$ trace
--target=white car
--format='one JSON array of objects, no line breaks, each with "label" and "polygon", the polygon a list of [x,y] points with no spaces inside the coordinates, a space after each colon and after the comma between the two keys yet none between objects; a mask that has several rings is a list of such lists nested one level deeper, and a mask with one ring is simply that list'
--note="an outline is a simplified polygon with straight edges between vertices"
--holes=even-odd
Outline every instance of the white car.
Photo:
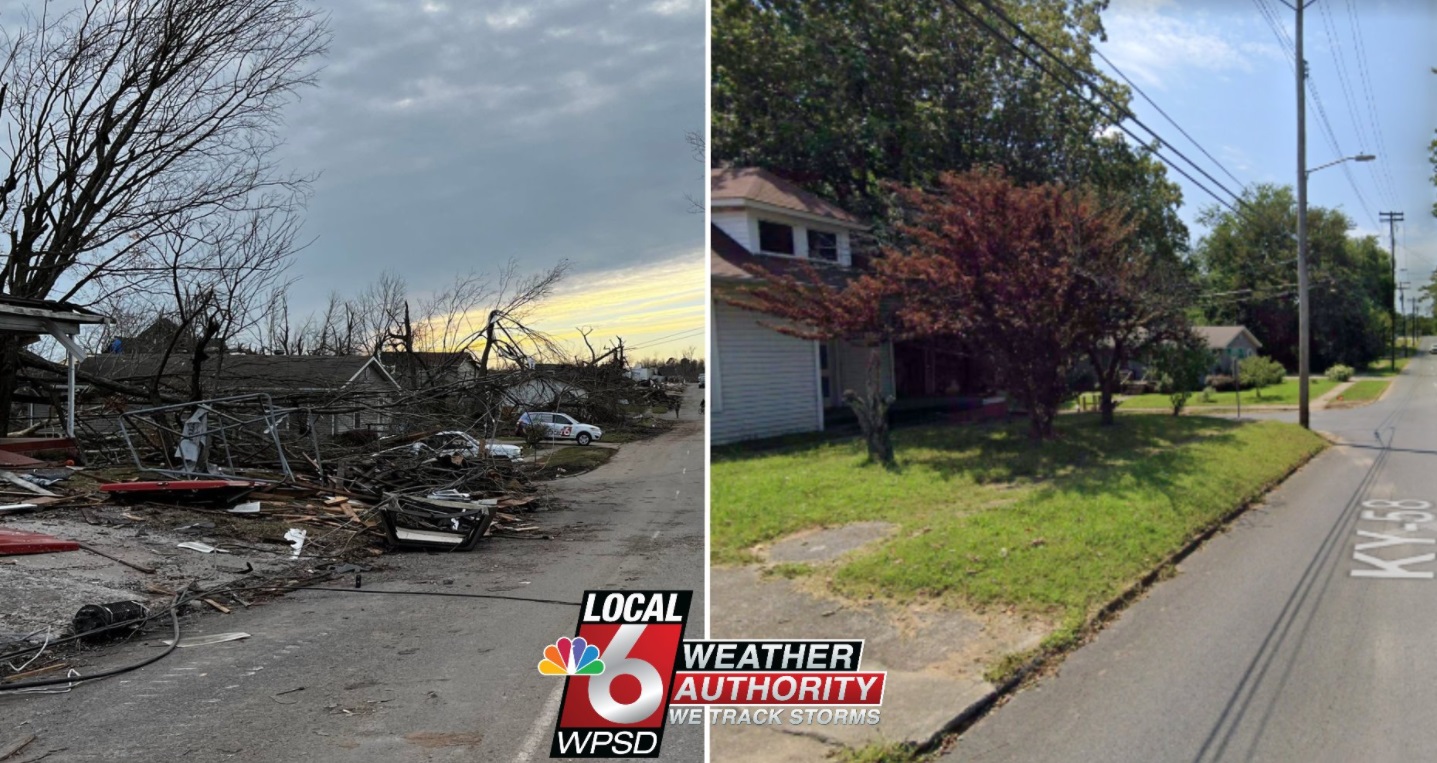
[{"label": "white car", "polygon": [[414,453],[432,452],[436,455],[451,455],[458,454],[468,458],[479,458],[481,453],[493,458],[507,458],[513,461],[520,461],[521,447],[516,445],[493,442],[482,442],[464,431],[446,431],[434,434],[407,446]]},{"label": "white car", "polygon": [[526,412],[520,416],[516,424],[517,430],[522,437],[525,430],[531,427],[545,426],[548,438],[559,439],[573,439],[579,445],[584,446],[602,438],[602,430],[597,426],[581,423],[566,414],[554,412]]}]

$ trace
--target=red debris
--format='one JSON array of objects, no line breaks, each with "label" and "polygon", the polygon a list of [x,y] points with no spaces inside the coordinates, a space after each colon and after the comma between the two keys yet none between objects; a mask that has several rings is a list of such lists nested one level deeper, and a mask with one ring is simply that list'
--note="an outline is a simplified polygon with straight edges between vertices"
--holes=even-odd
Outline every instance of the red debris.
[{"label": "red debris", "polygon": [[9,529],[0,529],[0,556],[49,553],[79,550],[80,544],[75,541],[61,539],[41,533]]}]

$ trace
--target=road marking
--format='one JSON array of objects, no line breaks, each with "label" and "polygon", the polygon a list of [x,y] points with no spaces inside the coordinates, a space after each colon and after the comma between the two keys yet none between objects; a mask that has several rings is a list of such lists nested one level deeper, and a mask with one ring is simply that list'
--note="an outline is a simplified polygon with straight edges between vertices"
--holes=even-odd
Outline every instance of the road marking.
[{"label": "road marking", "polygon": [[517,751],[516,760],[529,761],[534,760],[547,736],[549,727],[557,716],[559,705],[562,699],[565,681],[558,681],[539,714],[534,725]]}]

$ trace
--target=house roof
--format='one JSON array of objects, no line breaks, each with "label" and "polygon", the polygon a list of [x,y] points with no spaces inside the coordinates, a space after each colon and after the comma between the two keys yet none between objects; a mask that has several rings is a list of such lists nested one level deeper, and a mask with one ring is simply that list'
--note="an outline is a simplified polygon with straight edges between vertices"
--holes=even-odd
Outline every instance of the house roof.
[{"label": "house roof", "polygon": [[745,168],[718,168],[711,170],[711,198],[714,202],[735,201],[756,202],[785,210],[821,217],[855,226],[862,226],[862,221],[858,217],[830,202],[764,169],[749,167]]},{"label": "house roof", "polygon": [[1224,349],[1231,345],[1239,336],[1245,335],[1254,347],[1262,348],[1262,344],[1246,327],[1240,326],[1200,326],[1194,328],[1195,332],[1204,340],[1210,349]]},{"label": "house roof", "polygon": [[711,244],[710,273],[713,280],[722,282],[756,284],[762,281],[761,277],[749,271],[746,267],[756,267],[777,276],[789,275],[807,281],[807,266],[812,266],[823,282],[836,287],[843,287],[856,273],[850,269],[825,262],[800,258],[771,256],[755,256],[721,229],[711,223]]},{"label": "house roof", "polygon": [[41,334],[49,332],[52,325],[60,331],[71,336],[78,334],[82,324],[100,324],[109,321],[106,317],[90,310],[70,303],[50,300],[29,299],[0,294],[0,331],[30,334]]},{"label": "house roof", "polygon": [[392,364],[404,362],[412,362],[421,364],[427,367],[439,367],[450,364],[458,365],[466,361],[473,361],[473,356],[466,351],[444,352],[419,351],[415,352],[391,351],[382,351],[379,356],[382,362]]},{"label": "house roof", "polygon": [[[204,376],[214,378],[216,370],[220,371],[219,388],[227,391],[244,389],[291,390],[338,389],[344,387],[357,377],[375,359],[364,356],[285,356],[236,354],[211,357],[205,364]],[[112,353],[90,356],[79,365],[84,372],[116,381],[140,381],[152,378],[158,370],[162,354],[150,353]],[[178,379],[188,383],[191,358],[187,355],[171,355],[164,367],[164,377],[172,383]],[[380,368],[380,373],[392,383],[392,378]]]}]

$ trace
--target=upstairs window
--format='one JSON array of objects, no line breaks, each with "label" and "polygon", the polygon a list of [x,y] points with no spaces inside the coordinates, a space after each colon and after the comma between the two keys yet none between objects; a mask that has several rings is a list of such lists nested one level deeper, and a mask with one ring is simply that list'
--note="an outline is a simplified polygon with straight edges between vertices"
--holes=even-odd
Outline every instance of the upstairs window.
[{"label": "upstairs window", "polygon": [[795,251],[793,228],[787,225],[765,221],[759,221],[759,247],[761,252],[792,255]]},{"label": "upstairs window", "polygon": [[836,233],[809,229],[807,233],[809,258],[833,262],[838,262],[838,237]]}]

